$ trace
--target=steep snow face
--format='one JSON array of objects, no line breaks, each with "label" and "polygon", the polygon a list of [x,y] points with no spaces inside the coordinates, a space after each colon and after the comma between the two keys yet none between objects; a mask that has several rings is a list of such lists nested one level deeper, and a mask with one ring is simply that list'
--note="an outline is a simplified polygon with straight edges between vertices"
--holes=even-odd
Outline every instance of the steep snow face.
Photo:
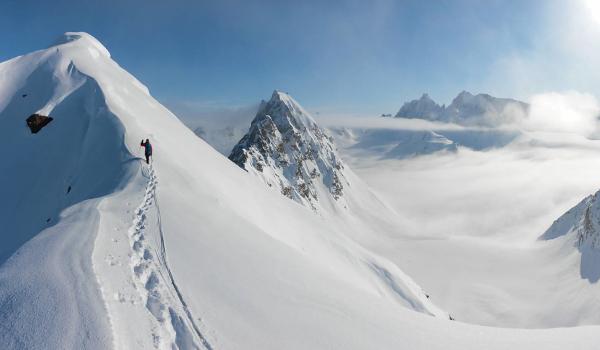
[{"label": "steep snow face", "polygon": [[[97,81],[84,72],[85,68],[109,58],[105,50],[93,37],[82,33],[67,33],[57,46],[16,58],[0,64],[0,171],[2,178],[0,185],[0,300],[0,313],[0,344],[6,349],[78,348],[99,349],[110,348],[112,340],[109,323],[91,261],[99,215],[97,208],[101,197],[118,190],[135,170],[132,158],[123,143],[125,131],[115,114],[108,108],[104,94]],[[54,120],[36,134],[31,134],[24,120],[33,113],[51,116]]]},{"label": "steep snow face", "polygon": [[593,195],[587,197],[556,220],[551,226],[540,238],[543,240],[552,240],[562,238],[569,247],[576,247],[581,254],[581,264],[580,271],[582,278],[587,279],[594,284],[600,280],[600,190]]},{"label": "steep snow face", "polygon": [[404,104],[395,116],[397,118],[417,118],[431,120],[435,121],[442,117],[444,113],[445,106],[438,105],[435,101],[430,98],[428,94],[424,93],[419,100],[414,100],[404,103]]},{"label": "steep snow face", "polygon": [[498,98],[485,94],[480,94],[474,95],[466,91],[463,91],[446,107],[438,105],[426,95],[417,100],[405,103],[396,116],[398,118],[417,118],[438,121],[449,122],[463,125],[482,126],[496,126],[513,122],[519,118],[524,117],[528,111],[530,105],[514,99]]},{"label": "steep snow face", "polygon": [[[0,107],[0,137],[2,141],[0,171],[5,185],[1,187],[0,219],[5,229],[3,242],[0,246],[0,264],[20,246],[38,232],[56,223],[61,210],[81,201],[110,193],[116,188],[128,165],[110,161],[114,159],[125,162],[130,156],[122,144],[123,130],[113,113],[108,109],[102,92],[96,81],[80,71],[76,64],[78,60],[95,60],[104,49],[96,40],[85,34],[66,33],[65,38],[81,37],[80,44],[65,39],[65,44],[14,59],[0,64],[0,77],[9,81],[0,85],[0,101],[7,104]],[[25,126],[25,118],[34,113],[53,117],[54,121],[33,135]]]},{"label": "steep snow face", "polygon": [[258,176],[269,186],[275,188],[285,196],[314,209],[321,207],[320,201],[327,201],[330,197],[344,206],[344,188],[350,185],[344,173],[344,166],[335,148],[332,137],[319,127],[312,117],[288,94],[278,91],[274,91],[270,100],[262,104],[248,132],[233,149],[229,158],[242,168]]}]

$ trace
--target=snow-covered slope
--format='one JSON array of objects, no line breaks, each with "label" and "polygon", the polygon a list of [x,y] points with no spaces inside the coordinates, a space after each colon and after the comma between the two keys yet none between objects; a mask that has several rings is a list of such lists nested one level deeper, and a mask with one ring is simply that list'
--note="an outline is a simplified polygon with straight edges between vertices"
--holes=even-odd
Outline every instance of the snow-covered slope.
[{"label": "snow-covered slope", "polygon": [[600,191],[587,197],[556,220],[540,238],[543,240],[551,240],[560,239],[565,246],[567,254],[574,250],[578,250],[581,255],[580,273],[582,278],[589,280],[592,283],[596,283],[600,278]]},{"label": "snow-covered slope", "polygon": [[[419,287],[396,266],[364,249],[346,236],[345,228],[337,228],[270,191],[194,135],[179,120],[150,96],[146,88],[111,60],[107,50],[94,38],[84,33],[67,33],[61,41],[49,48],[0,64],[2,107],[0,114],[4,180],[1,187],[3,264],[0,268],[1,342],[7,348],[197,348],[241,348],[324,347],[328,344],[343,344],[349,339],[340,335],[348,331],[359,335],[365,317],[377,325],[378,313],[364,313],[375,307],[392,317],[397,310],[409,309],[447,319],[448,315],[434,306]],[[154,143],[155,159],[152,166],[141,165],[138,155],[139,140],[147,137]],[[24,119],[34,113],[52,116],[53,121],[36,134],[30,134]],[[373,326],[367,339],[375,339],[380,328]],[[346,311],[356,316],[344,320]],[[355,347],[367,344],[357,340]],[[293,332],[303,328],[303,335]]]},{"label": "snow-covered slope", "polygon": [[485,94],[480,94],[474,95],[466,91],[462,91],[448,106],[441,106],[436,103],[425,93],[420,99],[406,102],[395,116],[397,118],[416,118],[437,121],[454,123],[464,125],[491,126],[496,126],[513,122],[526,115],[529,108],[528,104],[514,99],[498,98]]},{"label": "snow-covered slope", "polygon": [[[533,348],[556,349],[568,347],[592,350],[599,340],[597,327],[535,331],[493,329],[452,322],[398,266],[364,248],[348,236],[372,235],[365,223],[330,221],[275,193],[203,142],[151,96],[141,83],[117,65],[99,41],[84,33],[68,33],[54,46],[0,64],[0,147],[3,157],[0,205],[3,212],[0,240],[4,257],[0,270],[0,343],[3,349],[284,349],[396,349]],[[30,134],[24,120],[35,112],[55,118],[37,134]],[[153,165],[141,164],[139,141],[148,137],[154,145]]]}]

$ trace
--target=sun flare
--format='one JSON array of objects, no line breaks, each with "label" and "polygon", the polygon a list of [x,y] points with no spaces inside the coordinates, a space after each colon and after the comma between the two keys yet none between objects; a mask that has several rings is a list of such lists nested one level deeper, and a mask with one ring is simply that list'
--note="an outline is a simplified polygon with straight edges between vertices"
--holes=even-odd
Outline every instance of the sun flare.
[{"label": "sun flare", "polygon": [[598,0],[582,0],[586,10],[587,10],[592,19],[599,25],[600,25],[600,1]]}]

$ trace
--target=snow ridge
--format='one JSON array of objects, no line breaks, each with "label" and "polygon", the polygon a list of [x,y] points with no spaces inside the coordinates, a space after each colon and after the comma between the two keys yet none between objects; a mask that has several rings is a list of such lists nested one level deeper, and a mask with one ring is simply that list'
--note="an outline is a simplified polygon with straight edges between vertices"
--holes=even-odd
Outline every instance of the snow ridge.
[{"label": "snow ridge", "polygon": [[[152,335],[154,347],[158,349],[214,349],[201,334],[175,282],[172,274],[167,264],[165,247],[156,192],[158,182],[153,168],[150,166],[149,179],[144,198],[142,202],[135,212],[135,218],[129,232],[131,251],[131,264],[134,283],[147,309],[153,316],[160,326],[155,328]],[[147,231],[157,231],[146,229],[150,225],[147,214],[150,210],[155,210],[157,215],[157,227],[158,237],[147,237]],[[153,239],[159,246],[158,248],[149,243],[148,239]]]}]

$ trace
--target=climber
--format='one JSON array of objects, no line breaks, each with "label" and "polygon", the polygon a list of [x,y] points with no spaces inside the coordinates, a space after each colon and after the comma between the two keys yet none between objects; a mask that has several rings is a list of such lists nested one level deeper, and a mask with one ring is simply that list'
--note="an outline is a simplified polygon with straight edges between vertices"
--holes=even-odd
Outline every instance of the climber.
[{"label": "climber", "polygon": [[149,160],[152,155],[152,147],[148,139],[144,140],[146,141],[142,140],[140,146],[145,148],[145,153],[146,163],[149,164]]}]

